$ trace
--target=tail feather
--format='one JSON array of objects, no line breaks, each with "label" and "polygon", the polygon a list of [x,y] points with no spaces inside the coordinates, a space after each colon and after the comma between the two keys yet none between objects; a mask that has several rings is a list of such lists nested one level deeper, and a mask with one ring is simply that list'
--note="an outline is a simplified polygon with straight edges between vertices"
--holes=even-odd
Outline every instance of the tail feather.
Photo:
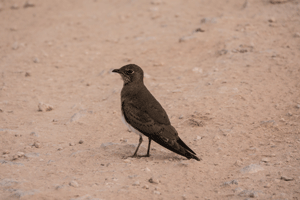
[{"label": "tail feather", "polygon": [[198,161],[202,160],[203,159],[199,159],[196,155],[192,154],[191,153],[187,151],[186,155],[184,156],[189,159],[194,159]]},{"label": "tail feather", "polygon": [[177,143],[183,147],[187,150],[194,154],[195,155],[197,154],[189,148],[180,138],[178,138]]}]

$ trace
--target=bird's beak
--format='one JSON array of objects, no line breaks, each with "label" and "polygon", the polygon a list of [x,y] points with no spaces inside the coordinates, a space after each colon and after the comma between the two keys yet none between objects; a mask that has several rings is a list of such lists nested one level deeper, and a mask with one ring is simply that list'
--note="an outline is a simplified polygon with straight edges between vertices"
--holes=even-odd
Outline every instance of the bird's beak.
[{"label": "bird's beak", "polygon": [[111,72],[120,73],[120,70],[119,69],[115,69],[113,70],[111,70],[113,71]]}]

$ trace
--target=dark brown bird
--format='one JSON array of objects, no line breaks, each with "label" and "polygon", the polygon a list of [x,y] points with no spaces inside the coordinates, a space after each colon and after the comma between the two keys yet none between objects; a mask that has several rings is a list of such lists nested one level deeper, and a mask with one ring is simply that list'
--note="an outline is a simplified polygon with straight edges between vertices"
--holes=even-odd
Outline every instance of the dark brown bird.
[{"label": "dark brown bird", "polygon": [[[200,161],[195,152],[190,149],[179,137],[177,132],[171,124],[167,114],[160,104],[148,90],[144,84],[143,79],[144,76],[143,71],[140,67],[134,64],[129,64],[119,69],[115,69],[112,71],[120,74],[124,82],[124,84],[121,93],[121,100],[122,122],[132,131],[136,133],[140,136],[139,143],[132,157],[149,157],[151,140],[153,140],[162,146],[189,159],[195,159]],[[147,154],[142,156],[137,156],[137,152],[143,140],[143,135],[148,137],[149,140]]]}]

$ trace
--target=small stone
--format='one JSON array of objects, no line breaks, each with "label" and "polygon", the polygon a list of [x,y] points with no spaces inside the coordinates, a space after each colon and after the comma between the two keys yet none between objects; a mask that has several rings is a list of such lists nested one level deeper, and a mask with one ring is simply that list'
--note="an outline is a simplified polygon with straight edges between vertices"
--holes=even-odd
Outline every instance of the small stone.
[{"label": "small stone", "polygon": [[69,143],[69,146],[74,146],[76,144],[73,143]]},{"label": "small stone", "polygon": [[181,115],[180,114],[179,119],[183,119],[183,115]]},{"label": "small stone", "polygon": [[12,46],[13,51],[14,50],[17,50],[19,47],[19,45],[16,41]]},{"label": "small stone", "polygon": [[243,162],[241,160],[237,160],[234,164],[236,166],[240,166],[238,167],[242,166]]},{"label": "small stone", "polygon": [[290,0],[270,0],[270,3],[275,4],[279,4],[288,2]]},{"label": "small stone", "polygon": [[266,188],[270,188],[272,186],[270,185],[272,184],[268,183],[263,187]]},{"label": "small stone", "polygon": [[18,9],[20,7],[16,4],[14,4],[9,8],[14,9]]},{"label": "small stone", "polygon": [[44,112],[53,110],[53,106],[51,105],[40,102],[38,105],[38,111]]},{"label": "small stone", "polygon": [[57,185],[56,184],[55,189],[58,190],[64,187],[64,185]]},{"label": "small stone", "polygon": [[24,157],[25,154],[23,152],[19,152],[13,156],[13,160],[15,160],[19,158]]},{"label": "small stone", "polygon": [[233,181],[224,182],[223,184],[224,186],[233,185],[238,185],[238,181],[236,180],[231,180]]},{"label": "small stone", "polygon": [[147,185],[145,185],[141,188],[145,189],[149,189],[149,186]]},{"label": "small stone", "polygon": [[18,152],[17,155],[19,157],[24,157],[25,153],[24,155],[24,152]]},{"label": "small stone", "polygon": [[205,32],[205,30],[201,28],[198,28],[194,31],[197,32]]},{"label": "small stone", "polygon": [[277,22],[276,21],[276,19],[275,18],[271,18],[267,21],[271,23]]},{"label": "small stone", "polygon": [[149,181],[151,183],[156,184],[160,183],[158,182],[160,181],[154,178],[150,178]]},{"label": "small stone", "polygon": [[27,0],[23,6],[24,8],[33,7],[36,5],[28,1]]},{"label": "small stone", "polygon": [[3,153],[3,155],[8,154],[10,154],[10,151],[8,150],[4,150]]},{"label": "small stone", "polygon": [[151,171],[147,166],[144,171],[149,172]]},{"label": "small stone", "polygon": [[132,161],[128,159],[126,159],[122,160],[126,163],[130,163]]},{"label": "small stone", "polygon": [[196,136],[196,139],[195,137],[194,141],[201,140],[203,138],[200,136]]},{"label": "small stone", "polygon": [[242,192],[244,190],[242,188],[238,187],[234,189],[233,192],[238,193]]},{"label": "small stone", "polygon": [[29,72],[26,72],[25,75],[25,77],[30,77],[31,76]]},{"label": "small stone", "polygon": [[278,121],[283,122],[285,122],[285,120],[286,119],[282,118]]},{"label": "small stone", "polygon": [[36,56],[33,60],[34,63],[39,63],[39,60]]},{"label": "small stone", "polygon": [[294,37],[299,38],[300,38],[300,33],[298,32],[294,34]]},{"label": "small stone", "polygon": [[72,180],[69,184],[70,186],[78,188],[79,186],[79,185],[76,181]]},{"label": "small stone", "polygon": [[83,144],[83,142],[85,141],[81,140],[80,139],[79,144]]},{"label": "small stone", "polygon": [[63,150],[63,149],[64,148],[60,147],[56,150],[60,151]]},{"label": "small stone", "polygon": [[288,111],[287,116],[293,116],[293,115],[290,111],[289,113]]},{"label": "small stone", "polygon": [[17,31],[19,29],[16,27],[12,27],[11,26],[10,31]]},{"label": "small stone", "polygon": [[271,160],[268,158],[262,158],[262,160],[260,161],[267,163]]},{"label": "small stone", "polygon": [[135,186],[139,186],[140,184],[140,182],[138,181],[136,181],[131,185]]},{"label": "small stone", "polygon": [[34,142],[33,146],[37,148],[41,148],[41,144],[38,142]]},{"label": "small stone", "polygon": [[155,191],[152,192],[157,195],[158,195],[162,194],[160,192],[155,190]]},{"label": "small stone", "polygon": [[190,35],[188,36],[184,36],[179,39],[180,44],[181,42],[185,42],[189,40],[193,39],[196,37],[194,35]]},{"label": "small stone", "polygon": [[12,160],[15,160],[19,158],[18,155],[14,155]]},{"label": "small stone", "polygon": [[274,181],[275,183],[279,183],[280,181],[280,179],[275,179]]},{"label": "small stone", "polygon": [[38,137],[38,134],[34,132],[29,133],[31,134],[29,135],[34,136]]},{"label": "small stone", "polygon": [[281,176],[281,179],[285,181],[293,181],[294,179],[294,178],[286,176]]},{"label": "small stone", "polygon": [[259,165],[255,164],[250,164],[252,165],[247,166],[240,170],[242,173],[254,173],[264,170],[264,168]]},{"label": "small stone", "polygon": [[298,104],[297,103],[296,108],[300,109],[300,104]]}]

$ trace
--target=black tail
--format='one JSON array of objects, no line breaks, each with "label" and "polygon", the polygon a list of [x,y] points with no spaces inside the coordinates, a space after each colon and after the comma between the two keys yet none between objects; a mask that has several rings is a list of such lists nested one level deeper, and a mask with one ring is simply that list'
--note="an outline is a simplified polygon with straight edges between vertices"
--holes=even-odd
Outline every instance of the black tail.
[{"label": "black tail", "polygon": [[194,159],[198,161],[202,160],[203,159],[199,159],[196,155],[192,154],[191,153],[187,151],[185,155],[186,158],[190,159]]},{"label": "black tail", "polygon": [[187,150],[194,154],[195,155],[197,154],[189,148],[180,138],[177,140],[178,145],[179,144]]}]

